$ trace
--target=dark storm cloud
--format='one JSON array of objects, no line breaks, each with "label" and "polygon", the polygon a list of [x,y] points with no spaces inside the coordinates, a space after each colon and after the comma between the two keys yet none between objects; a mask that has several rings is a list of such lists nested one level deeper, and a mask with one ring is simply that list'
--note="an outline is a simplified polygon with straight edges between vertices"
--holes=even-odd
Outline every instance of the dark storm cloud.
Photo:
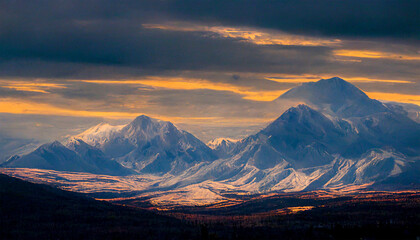
[{"label": "dark storm cloud", "polygon": [[415,0],[391,0],[387,1],[379,0],[343,0],[339,1],[331,0],[314,1],[300,0],[267,1],[251,0],[235,0],[231,1],[219,0],[206,0],[202,1],[188,0],[181,1],[169,1],[168,11],[179,18],[234,25],[251,26],[276,29],[296,33],[312,35],[312,34],[339,37],[381,37],[404,38],[413,38],[419,40],[420,36],[420,13],[420,2]]},{"label": "dark storm cloud", "polygon": [[312,1],[304,0],[287,0],[271,1],[249,0],[199,0],[151,0],[113,1],[109,0],[69,1],[59,1],[47,0],[45,1],[2,1],[0,5],[2,9],[2,32],[15,28],[24,23],[28,26],[46,25],[58,22],[64,23],[69,20],[90,21],[118,20],[124,19],[132,21],[161,21],[165,19],[188,20],[198,20],[211,23],[263,27],[298,33],[315,34],[321,34],[329,36],[341,36],[358,37],[362,36],[375,37],[419,38],[420,31],[418,27],[420,20],[420,3],[415,0],[368,0],[343,0],[339,1],[331,0]]},{"label": "dark storm cloud", "polygon": [[[29,60],[51,62],[57,62],[73,64],[91,64],[127,67],[137,67],[141,69],[168,70],[197,70],[262,71],[270,71],[282,63],[289,65],[298,64],[303,65],[302,59],[312,66],[311,60],[323,61],[321,57],[328,54],[328,49],[320,47],[279,47],[259,46],[237,40],[217,37],[209,37],[199,33],[190,33],[141,28],[141,22],[129,22],[117,20],[115,21],[101,21],[86,25],[82,24],[57,23],[53,21],[49,24],[29,28],[17,27],[6,34],[2,34],[0,38],[0,56],[3,61]],[[7,69],[5,71],[9,73],[13,70]]]},{"label": "dark storm cloud", "polygon": [[[224,38],[219,35],[194,31],[186,32],[144,28],[141,24],[171,21],[196,21],[206,25],[254,26],[310,35],[345,36],[350,38],[367,37],[417,38],[419,29],[417,25],[418,15],[414,13],[418,5],[413,1],[320,1],[314,2],[302,1],[113,1],[0,1],[0,77],[26,77],[104,79],[173,74],[177,71],[218,72],[275,72],[295,74],[333,72],[339,75],[354,72],[368,75],[372,72],[395,75],[402,74],[411,78],[417,74],[413,67],[416,63],[400,63],[392,61],[353,63],[338,62],[331,59],[335,47],[319,46],[294,46],[258,45],[232,38]],[[394,49],[411,53],[419,47],[394,47],[393,40],[388,40],[379,43],[365,42],[357,42],[358,48],[365,45],[371,49],[381,45],[381,50]],[[225,80],[242,84],[244,78],[238,79],[233,78]],[[342,45],[352,48],[356,43],[346,42]]]},{"label": "dark storm cloud", "polygon": [[[223,38],[197,32],[182,32],[143,28],[142,24],[158,21],[173,20],[192,20],[206,22],[206,24],[222,24],[256,26],[306,34],[314,34],[355,37],[359,36],[402,37],[417,37],[419,32],[416,10],[417,6],[416,2],[402,1],[322,1],[313,2],[305,1],[185,1],[2,1],[0,13],[0,65],[11,65],[0,70],[1,75],[10,75],[25,74],[25,70],[37,76],[42,76],[44,72],[57,72],[56,77],[74,75],[93,65],[97,66],[134,68],[138,70],[128,70],[140,75],[150,71],[187,70],[247,71],[261,72],[268,71],[301,73],[328,63],[327,57],[331,54],[331,49],[326,47],[282,46],[259,46],[230,38]],[[58,69],[51,66],[42,71],[30,66],[44,61],[50,64],[66,63]],[[15,67],[13,63],[21,64],[23,60],[32,62]],[[114,72],[123,72],[125,69],[115,69]]]},{"label": "dark storm cloud", "polygon": [[196,33],[182,33],[178,32],[144,29],[141,24],[153,19],[158,15],[162,21],[162,13],[150,11],[149,2],[125,2],[119,3],[104,1],[14,1],[2,2],[0,33],[0,61],[28,60],[41,61],[122,66],[135,66],[144,69],[193,69],[230,67],[235,69],[255,66],[259,62],[264,62],[265,56],[256,48],[245,43],[239,43],[233,39],[208,38]]}]

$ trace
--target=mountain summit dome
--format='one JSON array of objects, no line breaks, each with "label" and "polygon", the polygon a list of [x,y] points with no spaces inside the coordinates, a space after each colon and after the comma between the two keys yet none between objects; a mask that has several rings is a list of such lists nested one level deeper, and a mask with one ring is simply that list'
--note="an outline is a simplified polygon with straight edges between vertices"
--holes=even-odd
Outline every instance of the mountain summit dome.
[{"label": "mountain summit dome", "polygon": [[337,115],[343,117],[353,117],[364,116],[375,113],[388,111],[388,108],[378,101],[370,98],[361,90],[352,84],[338,77],[334,77],[329,79],[322,79],[316,82],[308,82],[289,90],[283,94],[277,99],[274,101],[281,101],[281,99],[292,99],[302,101],[317,108]]}]

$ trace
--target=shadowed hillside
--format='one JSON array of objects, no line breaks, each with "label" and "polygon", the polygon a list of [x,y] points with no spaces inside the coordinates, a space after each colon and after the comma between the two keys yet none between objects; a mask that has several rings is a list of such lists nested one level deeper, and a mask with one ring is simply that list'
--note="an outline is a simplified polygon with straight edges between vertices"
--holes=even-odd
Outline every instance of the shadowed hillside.
[{"label": "shadowed hillside", "polygon": [[101,202],[85,197],[80,194],[59,190],[48,186],[30,183],[0,174],[0,239],[196,239],[195,232],[199,233],[199,229],[187,225],[176,219],[158,215],[152,212],[113,205],[105,202]]}]

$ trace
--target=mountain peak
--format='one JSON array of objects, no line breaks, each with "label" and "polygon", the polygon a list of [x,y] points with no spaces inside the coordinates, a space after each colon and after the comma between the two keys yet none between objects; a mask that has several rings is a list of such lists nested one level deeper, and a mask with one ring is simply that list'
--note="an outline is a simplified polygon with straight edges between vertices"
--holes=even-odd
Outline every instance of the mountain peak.
[{"label": "mountain peak", "polygon": [[65,146],[71,150],[75,151],[76,149],[81,148],[88,149],[93,147],[85,142],[81,139],[73,137],[69,139]]},{"label": "mountain peak", "polygon": [[65,146],[63,145],[58,141],[56,139],[56,141],[49,143],[47,143],[41,146],[40,148],[45,148],[43,149],[50,148],[60,148]]},{"label": "mountain peak", "polygon": [[125,126],[126,125],[120,125],[114,126],[107,123],[102,122],[97,125],[94,126],[75,136],[75,138],[78,138],[83,140],[86,141],[86,138],[92,135],[105,134],[105,135],[111,133],[111,132],[120,130],[121,128]]},{"label": "mountain peak", "polygon": [[215,149],[219,147],[219,146],[226,145],[230,145],[235,143],[239,141],[238,140],[229,138],[217,138],[208,142],[207,144],[211,149]]},{"label": "mountain peak", "polygon": [[93,146],[101,145],[102,143],[108,139],[114,134],[122,129],[125,125],[123,125],[113,126],[107,123],[101,123],[97,125],[92,127],[81,133],[75,136],[75,138],[83,140],[84,142]]},{"label": "mountain peak", "polygon": [[173,134],[177,134],[181,131],[175,127],[172,123],[168,121],[164,121],[156,119],[143,115],[137,117],[130,123],[123,128],[122,128],[120,133],[126,138],[130,139],[133,143],[137,144],[141,142],[146,142],[158,136],[162,137],[170,132]]},{"label": "mountain peak", "polygon": [[141,116],[137,116],[132,122],[148,121],[152,120],[153,119],[148,116],[144,115],[139,115]]},{"label": "mountain peak", "polygon": [[304,112],[315,111],[307,105],[303,104],[300,104],[295,107],[290,108],[288,111]]},{"label": "mountain peak", "polygon": [[326,110],[329,114],[332,112],[344,117],[355,116],[363,116],[378,112],[383,112],[387,110],[381,103],[368,97],[364,92],[352,84],[338,77],[335,77],[327,79],[322,79],[316,82],[309,82],[293,88],[281,95],[278,99],[289,99],[302,100],[307,104],[315,106],[319,109]]},{"label": "mountain peak", "polygon": [[88,133],[93,133],[105,131],[108,129],[114,127],[109,124],[104,122],[102,122],[98,124],[92,127],[91,127],[84,132],[85,134]]},{"label": "mountain peak", "polygon": [[146,128],[152,125],[155,125],[162,121],[149,117],[145,115],[141,115],[137,117],[129,124],[128,125],[138,128]]},{"label": "mountain peak", "polygon": [[[353,96],[364,97],[368,98],[366,94],[355,86],[349,82],[346,81],[338,77],[335,77],[327,79],[322,79],[316,82],[312,83],[315,87],[327,90],[328,91],[335,91],[335,93],[339,93],[343,94],[343,93],[349,96]],[[311,82],[307,84],[311,85]]]},{"label": "mountain peak", "polygon": [[71,137],[67,142],[66,146],[68,144],[75,144],[84,143],[84,141],[79,138],[73,137]]},{"label": "mountain peak", "polygon": [[297,105],[299,106],[289,108],[287,111],[286,111],[278,118],[269,125],[264,129],[262,131],[270,134],[276,132],[289,131],[292,129],[299,129],[300,132],[304,128],[310,128],[314,130],[318,129],[333,128],[332,122],[326,117],[321,113],[304,104]]},{"label": "mountain peak", "polygon": [[70,151],[68,148],[58,141],[53,141],[55,142],[46,143],[40,146],[36,149],[33,151],[38,153],[47,152],[64,151]]},{"label": "mountain peak", "polygon": [[291,121],[291,120],[300,122],[303,118],[312,118],[317,117],[321,114],[315,110],[304,104],[300,104],[295,107],[290,108],[281,115],[278,119],[278,120],[285,121],[283,120]]},{"label": "mountain peak", "polygon": [[312,82],[304,83],[300,86],[291,89],[279,97],[282,98],[300,98],[307,99],[313,102],[320,101],[333,103],[335,101],[344,101],[350,98],[358,98],[368,99],[368,96],[362,91],[356,87],[352,84],[338,77],[335,77],[327,79],[322,79],[316,82]]},{"label": "mountain peak", "polygon": [[346,81],[339,77],[331,77],[333,78],[326,79],[322,79],[317,82],[325,82],[339,84],[350,84],[350,83]]}]

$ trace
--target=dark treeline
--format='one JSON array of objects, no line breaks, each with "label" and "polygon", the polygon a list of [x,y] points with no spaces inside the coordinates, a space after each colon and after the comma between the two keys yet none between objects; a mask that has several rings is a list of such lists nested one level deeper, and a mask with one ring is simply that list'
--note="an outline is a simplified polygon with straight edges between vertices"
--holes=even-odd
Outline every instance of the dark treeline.
[{"label": "dark treeline", "polygon": [[[293,214],[275,214],[271,213],[229,216],[222,216],[218,214],[210,216],[180,212],[169,213],[169,217],[158,213],[125,206],[114,205],[107,202],[97,201],[80,194],[64,191],[45,185],[30,183],[0,174],[0,239],[208,239],[357,239],[417,239],[420,235],[420,201],[419,197],[409,198],[402,196],[397,196],[385,201],[332,201],[328,204],[305,211]],[[259,205],[272,205],[276,202],[285,203],[274,198],[263,202],[258,202]],[[253,206],[258,209],[262,207],[246,204],[242,211],[251,210]]]},{"label": "dark treeline", "polygon": [[273,215],[241,216],[223,218],[219,221],[212,219],[209,221],[202,217],[195,220],[190,218],[185,218],[185,221],[197,225],[201,224],[209,233],[208,237],[215,239],[222,236],[223,237],[218,239],[414,239],[420,238],[420,202],[417,200],[399,204],[387,202],[351,203],[340,205],[322,207],[294,214]]}]

